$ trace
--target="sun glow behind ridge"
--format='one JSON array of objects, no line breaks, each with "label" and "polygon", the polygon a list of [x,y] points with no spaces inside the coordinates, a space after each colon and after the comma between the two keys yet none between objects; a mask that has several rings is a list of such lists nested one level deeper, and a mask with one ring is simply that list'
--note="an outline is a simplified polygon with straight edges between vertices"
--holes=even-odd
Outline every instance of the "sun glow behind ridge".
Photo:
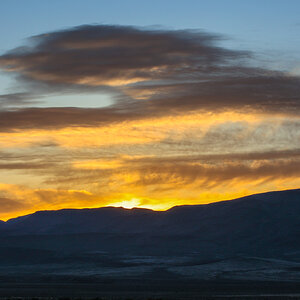
[{"label": "sun glow behind ridge", "polygon": [[127,209],[131,209],[134,208],[139,207],[139,206],[141,202],[141,200],[137,198],[132,198],[128,200],[123,200],[119,202],[114,202],[116,203],[109,204],[109,206],[116,207],[122,207]]}]

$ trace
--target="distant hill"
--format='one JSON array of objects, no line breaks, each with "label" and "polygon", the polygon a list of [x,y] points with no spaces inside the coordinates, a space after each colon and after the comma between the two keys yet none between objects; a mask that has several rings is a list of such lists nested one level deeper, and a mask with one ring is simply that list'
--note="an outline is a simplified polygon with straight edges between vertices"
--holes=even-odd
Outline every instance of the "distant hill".
[{"label": "distant hill", "polygon": [[[187,289],[193,281],[193,288],[201,290],[207,286],[207,281],[211,281],[211,288],[215,290],[217,282],[223,282],[226,291],[228,280],[235,284],[239,281],[242,288],[246,280],[252,289],[258,285],[250,282],[274,282],[267,291],[281,290],[285,285],[278,285],[279,282],[292,282],[299,292],[300,271],[300,189],[254,195],[234,200],[214,203],[206,205],[193,205],[177,206],[165,211],[154,211],[146,209],[129,209],[110,207],[91,209],[66,209],[55,211],[41,211],[4,222],[0,222],[0,294],[7,296],[1,289],[10,286],[13,291],[19,284],[37,285],[39,290],[43,285],[47,291],[52,286],[48,281],[56,283],[60,291],[62,282],[75,284],[72,289],[79,283],[96,283],[94,289],[103,288],[113,291],[128,287],[132,290],[148,288],[150,281],[152,288],[168,289],[173,291],[185,284]],[[77,288],[88,293],[89,289],[80,287]],[[287,285],[286,289],[289,293],[292,289]]]},{"label": "distant hill", "polygon": [[0,229],[0,237],[3,245],[12,247],[79,252],[86,251],[100,251],[121,254],[125,253],[159,255],[183,255],[193,253],[198,253],[199,257],[212,258],[228,257],[238,255],[248,255],[266,257],[287,257],[300,251],[300,189],[275,192],[263,193],[232,200],[203,205],[191,205],[177,206],[165,211],[154,211],[146,209],[129,209],[110,207],[106,207],[94,209],[66,209],[55,211],[41,211],[28,215],[9,220]]}]

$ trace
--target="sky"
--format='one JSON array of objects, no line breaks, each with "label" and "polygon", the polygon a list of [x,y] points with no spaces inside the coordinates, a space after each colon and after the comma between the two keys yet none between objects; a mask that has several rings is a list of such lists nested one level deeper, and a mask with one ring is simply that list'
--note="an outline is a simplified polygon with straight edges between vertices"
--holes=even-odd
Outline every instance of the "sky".
[{"label": "sky", "polygon": [[141,207],[160,210],[183,204],[202,204],[231,199],[255,193],[300,187],[300,33],[300,1],[256,1],[99,1],[32,1],[0,0],[0,219],[5,220],[39,210],[106,206]]}]

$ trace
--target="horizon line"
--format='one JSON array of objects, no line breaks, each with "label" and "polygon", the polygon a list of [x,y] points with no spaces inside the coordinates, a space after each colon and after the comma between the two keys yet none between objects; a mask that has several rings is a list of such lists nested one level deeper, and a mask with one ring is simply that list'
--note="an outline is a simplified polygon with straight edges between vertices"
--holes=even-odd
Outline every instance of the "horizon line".
[{"label": "horizon line", "polygon": [[253,196],[274,193],[278,193],[292,191],[296,191],[300,190],[300,188],[295,188],[295,189],[273,190],[265,192],[251,194],[241,197],[226,200],[214,201],[209,203],[201,204],[191,204],[175,205],[169,208],[165,209],[157,210],[149,208],[141,207],[134,207],[128,208],[121,206],[113,206],[111,205],[95,207],[70,208],[67,207],[65,208],[54,210],[56,209],[42,210],[38,210],[32,213],[27,214],[7,219],[8,220],[0,220],[0,222],[6,223],[8,221],[28,216],[35,214],[39,212],[57,212],[65,210],[93,210],[106,208],[110,208],[128,210],[135,210],[133,209],[146,210],[156,212],[165,212],[170,210],[176,207],[195,206],[202,206],[214,204],[219,204],[225,202],[238,200]]}]

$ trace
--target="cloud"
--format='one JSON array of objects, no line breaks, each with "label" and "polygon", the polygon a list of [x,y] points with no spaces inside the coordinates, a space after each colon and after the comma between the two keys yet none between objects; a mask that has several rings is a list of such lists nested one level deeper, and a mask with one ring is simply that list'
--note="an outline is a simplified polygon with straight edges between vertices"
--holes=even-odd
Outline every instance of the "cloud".
[{"label": "cloud", "polygon": [[242,57],[246,53],[237,51],[227,50],[214,45],[215,41],[220,39],[220,36],[210,34],[198,31],[179,30],[175,31],[149,30],[126,26],[110,26],[106,25],[90,26],[86,25],[67,30],[49,33],[33,37],[29,46],[17,48],[1,56],[0,63],[5,70],[19,73],[25,79],[52,84],[69,84],[95,86],[107,85],[112,86],[125,85],[142,81],[162,79],[166,80],[177,78],[190,79],[193,74],[215,70],[221,64],[225,64],[228,60]]},{"label": "cloud", "polygon": [[168,163],[161,161],[155,165],[155,163],[142,165],[137,168],[138,177],[139,179],[132,184],[136,185],[140,185],[144,186],[149,185],[156,185],[164,187],[165,184],[174,183],[172,189],[176,188],[176,186],[183,186],[189,184],[198,182],[198,188],[203,187],[207,188],[210,187],[227,182],[234,182],[234,180],[242,181],[243,180],[251,181],[256,180],[268,180],[270,181],[281,178],[297,178],[300,174],[299,168],[300,164],[300,160],[276,161],[263,161],[265,162],[251,164],[235,162],[222,162],[211,164],[200,162],[185,163],[176,159],[173,161]]},{"label": "cloud", "polygon": [[45,163],[28,163],[20,162],[18,163],[0,163],[0,170],[22,170],[39,169],[43,169],[48,168],[53,166],[53,165]]},{"label": "cloud", "polygon": [[74,126],[99,126],[106,123],[170,115],[175,115],[199,111],[218,112],[236,110],[250,113],[255,112],[272,114],[277,113],[298,116],[300,105],[300,78],[277,71],[254,67],[253,62],[254,58],[250,53],[226,49],[219,46],[220,36],[200,31],[182,30],[155,30],[125,26],[94,25],[94,26],[85,25],[67,30],[52,32],[33,37],[29,41],[29,45],[12,50],[0,56],[0,67],[5,71],[15,74],[20,83],[24,84],[30,90],[23,93],[1,95],[7,105],[8,101],[21,105],[30,101],[30,92],[36,98],[38,94],[53,93],[94,93],[109,92],[115,103],[109,107],[92,109],[68,108],[27,108],[2,111],[0,118],[0,130],[10,130],[14,128],[36,128]]},{"label": "cloud", "polygon": [[7,213],[14,212],[22,210],[23,210],[28,207],[27,206],[26,204],[12,199],[6,198],[4,198],[0,197],[1,214],[5,214]]},{"label": "cloud", "polygon": [[6,109],[12,107],[24,106],[31,105],[35,105],[39,102],[35,99],[41,97],[39,96],[33,95],[32,93],[26,92],[18,92],[20,93],[16,93],[4,94],[0,95],[0,109]]},{"label": "cloud", "polygon": [[0,216],[1,219],[7,219],[13,216],[26,214],[34,212],[38,210],[51,209],[57,209],[69,207],[99,207],[107,204],[107,200],[99,193],[94,195],[84,190],[76,190],[70,189],[66,190],[60,189],[34,189],[26,187],[22,185],[10,184],[0,184],[0,203],[1,207]]},{"label": "cloud", "polygon": [[73,183],[94,186],[98,186],[101,191],[108,194],[119,189],[124,192],[139,189],[145,189],[150,186],[155,187],[155,191],[159,194],[159,191],[167,189],[170,193],[175,195],[179,188],[193,191],[194,192],[198,189],[205,189],[214,188],[225,183],[229,186],[242,182],[249,184],[255,182],[260,184],[265,181],[274,182],[280,180],[298,179],[300,174],[300,153],[298,148],[294,150],[287,151],[236,153],[209,155],[156,156],[134,157],[127,156],[121,157],[114,157],[110,159],[87,160],[74,160],[72,166],[68,166],[59,170],[54,170],[53,174],[46,179],[46,182],[53,184],[59,183],[63,185]]},{"label": "cloud", "polygon": [[[27,45],[10,51],[0,56],[0,68],[16,78],[18,86],[14,92],[0,95],[0,174],[2,182],[21,184],[4,186],[0,201],[9,210],[13,205],[11,201],[26,204],[22,212],[31,212],[37,209],[90,206],[100,206],[135,199],[151,208],[151,203],[165,208],[177,204],[208,202],[214,201],[211,195],[218,195],[217,199],[223,200],[255,192],[283,188],[299,187],[300,153],[299,111],[300,107],[300,77],[279,71],[259,68],[254,53],[231,50],[220,46],[221,36],[194,30],[157,30],[126,26],[88,25],[47,33],[30,38]],[[83,104],[78,107],[38,107],[37,102],[56,95],[62,99],[65,94],[80,94]],[[84,108],[85,95],[91,93],[104,93],[112,98],[112,104],[106,107]]]},{"label": "cloud", "polygon": [[161,87],[161,92],[152,97],[152,102],[150,102],[153,110],[164,110],[183,111],[187,112],[195,110],[214,111],[235,110],[247,112],[251,113],[255,112],[268,113],[279,113],[299,116],[300,100],[299,91],[300,93],[300,78],[286,75],[280,72],[273,72],[265,70],[261,70],[259,75],[256,70],[249,68],[243,70],[244,74],[223,74],[207,81],[179,84],[166,87]]},{"label": "cloud", "polygon": [[[171,155],[162,151],[162,155],[137,155],[133,156],[125,155],[113,155],[113,151],[106,153],[100,150],[88,151],[57,152],[44,154],[37,164],[31,152],[23,156],[24,163],[20,165],[14,161],[20,160],[20,156],[6,156],[7,163],[0,166],[6,178],[8,174],[7,170],[20,172],[27,171],[27,177],[43,181],[36,189],[28,188],[15,185],[0,185],[1,197],[7,199],[13,199],[27,206],[13,210],[13,203],[11,211],[2,212],[2,218],[14,216],[19,212],[27,213],[42,209],[55,209],[67,207],[94,207],[112,204],[119,201],[135,198],[140,200],[141,205],[148,207],[163,209],[177,204],[198,203],[204,203],[232,198],[260,191],[266,191],[270,189],[293,188],[299,186],[300,166],[300,149],[289,150],[257,152],[245,152],[198,155],[183,154]],[[48,161],[52,162],[53,159],[57,164],[42,166]]]}]

